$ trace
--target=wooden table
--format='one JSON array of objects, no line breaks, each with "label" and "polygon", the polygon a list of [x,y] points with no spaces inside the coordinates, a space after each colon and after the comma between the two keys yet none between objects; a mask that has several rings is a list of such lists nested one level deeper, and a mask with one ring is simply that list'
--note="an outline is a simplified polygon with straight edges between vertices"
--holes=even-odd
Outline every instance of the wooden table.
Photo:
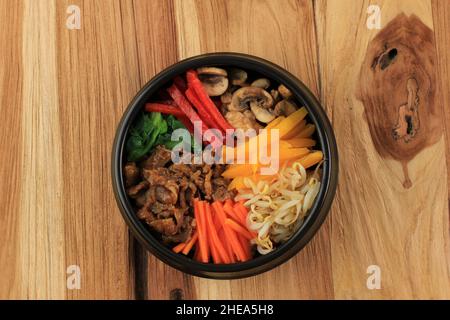
[{"label": "wooden table", "polygon": [[[450,128],[450,0],[389,0],[365,1],[353,0],[279,1],[105,0],[32,0],[14,1],[0,0],[0,111],[2,122],[0,128],[0,298],[135,299],[199,298],[206,299],[257,299],[450,298],[449,173],[450,147],[447,138]],[[183,58],[213,51],[237,51],[261,56],[286,68],[306,83],[319,98],[333,123],[340,154],[339,187],[330,215],[311,243],[293,259],[272,271],[243,280],[217,281],[187,276],[165,265],[144,251],[130,235],[115,203],[110,179],[110,153],[116,126],[127,104],[142,85],[163,68]],[[81,29],[67,29],[68,5],[80,7]],[[82,288],[71,290],[66,287],[71,265],[79,266]],[[372,271],[381,275],[381,289],[369,289]],[[376,25],[376,8],[367,9],[372,3],[380,7],[381,30],[367,28]]]}]

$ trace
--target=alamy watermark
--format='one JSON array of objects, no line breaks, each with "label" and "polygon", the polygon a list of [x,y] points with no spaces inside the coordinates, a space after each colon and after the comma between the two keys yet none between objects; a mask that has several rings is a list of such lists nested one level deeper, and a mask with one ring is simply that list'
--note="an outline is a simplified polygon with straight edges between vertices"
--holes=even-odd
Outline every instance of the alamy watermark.
[{"label": "alamy watermark", "polygon": [[[279,129],[262,129],[258,132],[254,129],[227,129],[224,136],[221,130],[215,129],[208,129],[203,132],[201,121],[195,121],[193,137],[196,142],[192,146],[192,138],[191,134],[188,130],[180,128],[173,131],[170,139],[175,142],[181,142],[172,149],[172,163],[195,164],[252,164],[260,166],[260,173],[263,175],[272,175],[277,173],[279,168],[279,156],[280,146]],[[202,149],[203,143],[208,144]]]}]

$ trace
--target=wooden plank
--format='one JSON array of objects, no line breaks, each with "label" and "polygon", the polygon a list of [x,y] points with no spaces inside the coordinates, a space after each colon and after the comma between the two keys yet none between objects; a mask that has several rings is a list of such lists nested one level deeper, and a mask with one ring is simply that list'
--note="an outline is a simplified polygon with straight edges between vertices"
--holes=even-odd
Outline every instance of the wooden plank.
[{"label": "wooden plank", "polygon": [[[134,0],[134,13],[136,21],[136,33],[138,56],[139,54],[140,85],[142,86],[156,74],[161,71],[166,67],[176,62],[178,58],[176,44],[176,38],[175,23],[173,13],[173,5],[171,1],[156,1]],[[136,276],[136,280],[138,287],[138,298],[147,299],[193,299],[195,298],[192,288],[192,282],[191,278],[161,262],[142,248],[137,248],[137,264],[138,268]]]},{"label": "wooden plank", "polygon": [[[312,1],[283,1],[283,5],[276,1],[192,1],[178,0],[175,5],[179,57],[183,58],[207,52],[220,51],[235,51],[257,55],[270,60],[285,67],[300,78],[317,94],[319,86],[317,61],[315,48],[314,17]],[[284,265],[272,271],[256,277],[241,280],[225,281],[218,281],[194,278],[195,291],[198,298],[211,299],[262,299],[329,298],[333,297],[331,274],[331,265],[328,220],[313,240],[301,253]]]},{"label": "wooden plank", "polygon": [[[340,177],[338,193],[332,215],[331,239],[335,298],[450,298],[449,276],[450,264],[446,169],[445,162],[445,146],[440,119],[443,115],[439,107],[442,102],[435,86],[437,73],[436,54],[434,47],[431,1],[376,1],[381,8],[382,30],[368,30],[366,26],[368,2],[340,1],[317,1],[316,6],[320,59],[323,100],[331,112],[340,153]],[[366,284],[368,276],[366,272],[369,265],[378,265],[381,271],[381,290],[369,290]],[[401,129],[404,121],[408,122],[404,133]],[[396,55],[390,52],[393,48],[397,49]]]},{"label": "wooden plank", "polygon": [[21,56],[23,69],[22,113],[21,121],[22,135],[22,151],[21,155],[22,169],[21,176],[17,178],[21,188],[20,208],[18,212],[18,247],[17,256],[20,261],[16,267],[20,275],[18,287],[20,297],[32,299],[53,298],[64,299],[66,286],[64,259],[64,227],[62,195],[62,163],[61,152],[62,144],[58,116],[56,57],[55,39],[56,35],[55,12],[55,1],[42,2],[24,1],[23,14],[23,40]]},{"label": "wooden plank", "polygon": [[4,31],[0,32],[0,42],[8,45],[0,46],[0,112],[2,116],[2,124],[0,128],[0,151],[0,198],[0,202],[2,206],[2,211],[0,215],[0,269],[3,273],[0,277],[0,299],[12,299],[20,297],[19,286],[19,276],[18,269],[20,262],[17,255],[19,234],[18,229],[18,213],[20,208],[21,188],[20,180],[22,175],[22,159],[21,155],[22,145],[21,131],[22,127],[22,79],[23,69],[21,64],[23,23],[23,3],[18,1],[12,4],[6,0],[1,0],[0,5],[0,29]]},{"label": "wooden plank", "polygon": [[[438,80],[440,85],[439,90],[442,95],[443,102],[441,106],[442,107],[444,116],[443,121],[447,146],[446,150],[447,168],[450,168],[450,89],[449,85],[450,81],[450,58],[449,54],[450,50],[450,1],[441,1],[433,0],[432,3],[433,21],[435,34],[437,57]],[[447,185],[450,185],[450,171],[447,170]],[[448,199],[450,199],[450,189],[449,191]],[[449,213],[449,220],[450,218],[450,211]]]},{"label": "wooden plank", "polygon": [[[64,243],[60,243],[65,251],[64,268],[69,265],[79,265],[81,272],[81,290],[67,290],[67,297],[71,299],[125,299],[134,298],[134,263],[128,231],[117,207],[112,190],[110,174],[110,158],[112,143],[118,121],[127,105],[140,86],[137,55],[134,30],[134,22],[132,2],[116,0],[110,1],[91,0],[81,1],[57,1],[56,8],[57,34],[56,41],[58,54],[57,65],[57,72],[59,80],[58,101],[59,125],[51,127],[54,133],[57,127],[61,133],[61,148],[60,153],[63,177],[61,196],[64,204],[59,213],[63,215],[65,224]],[[70,30],[65,27],[68,15],[66,11],[69,5],[78,5],[81,11],[81,30]]]}]

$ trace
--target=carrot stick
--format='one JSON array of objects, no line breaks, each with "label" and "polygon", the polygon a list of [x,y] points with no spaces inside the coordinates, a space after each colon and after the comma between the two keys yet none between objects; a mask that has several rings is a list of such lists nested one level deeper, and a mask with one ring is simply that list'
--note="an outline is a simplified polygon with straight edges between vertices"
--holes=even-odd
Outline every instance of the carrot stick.
[{"label": "carrot stick", "polygon": [[[209,203],[208,203],[204,201],[200,201],[200,205],[201,205],[205,214],[204,216],[203,223],[204,223],[207,235],[208,246],[210,250],[212,258],[214,263],[217,264],[221,263],[222,261],[219,255],[216,244],[214,240],[214,235],[217,237],[214,226],[211,221],[211,212],[209,207]],[[209,213],[208,211],[209,208]]]},{"label": "carrot stick", "polygon": [[225,205],[224,203],[223,208],[226,214],[231,218],[241,223],[241,219],[240,215],[237,215],[235,211],[234,212],[233,207],[229,202],[225,202]]},{"label": "carrot stick", "polygon": [[256,238],[257,234],[257,233],[249,229],[247,224],[248,210],[244,205],[242,200],[234,204],[233,208],[241,218],[242,226],[244,226],[246,230],[250,231],[248,232],[254,237],[252,238]]},{"label": "carrot stick", "polygon": [[244,249],[245,255],[246,253],[247,260],[251,258],[250,245],[249,241],[244,237],[242,235],[238,235],[238,238],[241,244],[241,245]]},{"label": "carrot stick", "polygon": [[198,241],[196,247],[194,254],[194,259],[197,261],[201,262],[200,253],[200,247]]},{"label": "carrot stick", "polygon": [[207,236],[206,230],[206,226],[204,223],[203,207],[198,199],[194,199],[194,215],[196,220],[199,236],[199,241],[200,259],[202,262],[207,263],[209,259]]},{"label": "carrot stick", "polygon": [[217,232],[220,232],[218,231],[222,230],[222,225],[218,216],[214,211],[212,211],[213,215],[213,221]]},{"label": "carrot stick", "polygon": [[219,240],[222,242],[228,255],[230,259],[230,263],[235,263],[236,261],[236,259],[232,249],[230,245],[225,236],[224,230],[222,227],[218,233]]},{"label": "carrot stick", "polygon": [[219,217],[224,229],[226,239],[229,241],[232,248],[235,253],[240,261],[245,261],[246,258],[245,255],[244,249],[242,248],[240,243],[235,232],[226,224],[225,225],[226,217],[226,213],[224,212],[222,204],[218,201],[213,202],[213,208],[219,216]]},{"label": "carrot stick", "polygon": [[186,245],[182,251],[183,254],[187,255],[190,251],[196,242],[197,242],[198,238],[198,231],[195,231],[195,232],[191,238],[186,244]]},{"label": "carrot stick", "polygon": [[212,213],[211,206],[209,203],[205,203],[206,218],[208,229],[210,233],[208,235],[208,239],[210,240],[210,244],[213,249],[214,247],[216,251],[220,261],[225,263],[229,263],[232,261],[231,260],[221,241],[218,236],[217,231],[214,225],[212,218]]},{"label": "carrot stick", "polygon": [[172,251],[176,253],[179,253],[180,252],[185,248],[186,244],[187,243],[179,243],[179,244],[172,248]]},{"label": "carrot stick", "polygon": [[232,229],[239,234],[243,236],[247,239],[250,240],[254,239],[253,235],[245,228],[233,220],[229,218],[227,218],[225,222],[225,224],[229,226]]},{"label": "carrot stick", "polygon": [[246,209],[243,205],[239,203],[235,203],[233,206],[233,210],[238,218],[236,221],[241,223],[242,225],[246,227],[247,225],[247,215],[248,213]]}]

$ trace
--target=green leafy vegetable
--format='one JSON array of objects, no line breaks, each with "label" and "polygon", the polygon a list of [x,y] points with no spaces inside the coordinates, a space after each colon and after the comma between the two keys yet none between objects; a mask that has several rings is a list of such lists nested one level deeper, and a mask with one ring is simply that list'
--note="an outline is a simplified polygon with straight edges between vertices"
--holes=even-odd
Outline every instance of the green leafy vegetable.
[{"label": "green leafy vegetable", "polygon": [[[158,112],[153,112],[151,113],[145,113],[140,116],[137,122],[130,130],[130,135],[127,141],[126,148],[128,161],[138,161],[151,151],[155,147],[158,145],[164,145],[167,149],[171,150],[180,143],[182,142],[182,138],[178,141],[172,141],[172,132],[179,128],[186,129],[182,122],[176,119],[173,115],[163,116]],[[193,146],[195,142],[192,137],[191,146]]]},{"label": "green leafy vegetable", "polygon": [[168,125],[166,121],[162,116],[161,113],[155,112],[148,114],[143,114],[138,121],[130,130],[130,136],[127,142],[126,147],[129,161],[136,161],[140,159],[149,152],[155,145],[157,139],[160,134],[165,134],[168,129]]}]

